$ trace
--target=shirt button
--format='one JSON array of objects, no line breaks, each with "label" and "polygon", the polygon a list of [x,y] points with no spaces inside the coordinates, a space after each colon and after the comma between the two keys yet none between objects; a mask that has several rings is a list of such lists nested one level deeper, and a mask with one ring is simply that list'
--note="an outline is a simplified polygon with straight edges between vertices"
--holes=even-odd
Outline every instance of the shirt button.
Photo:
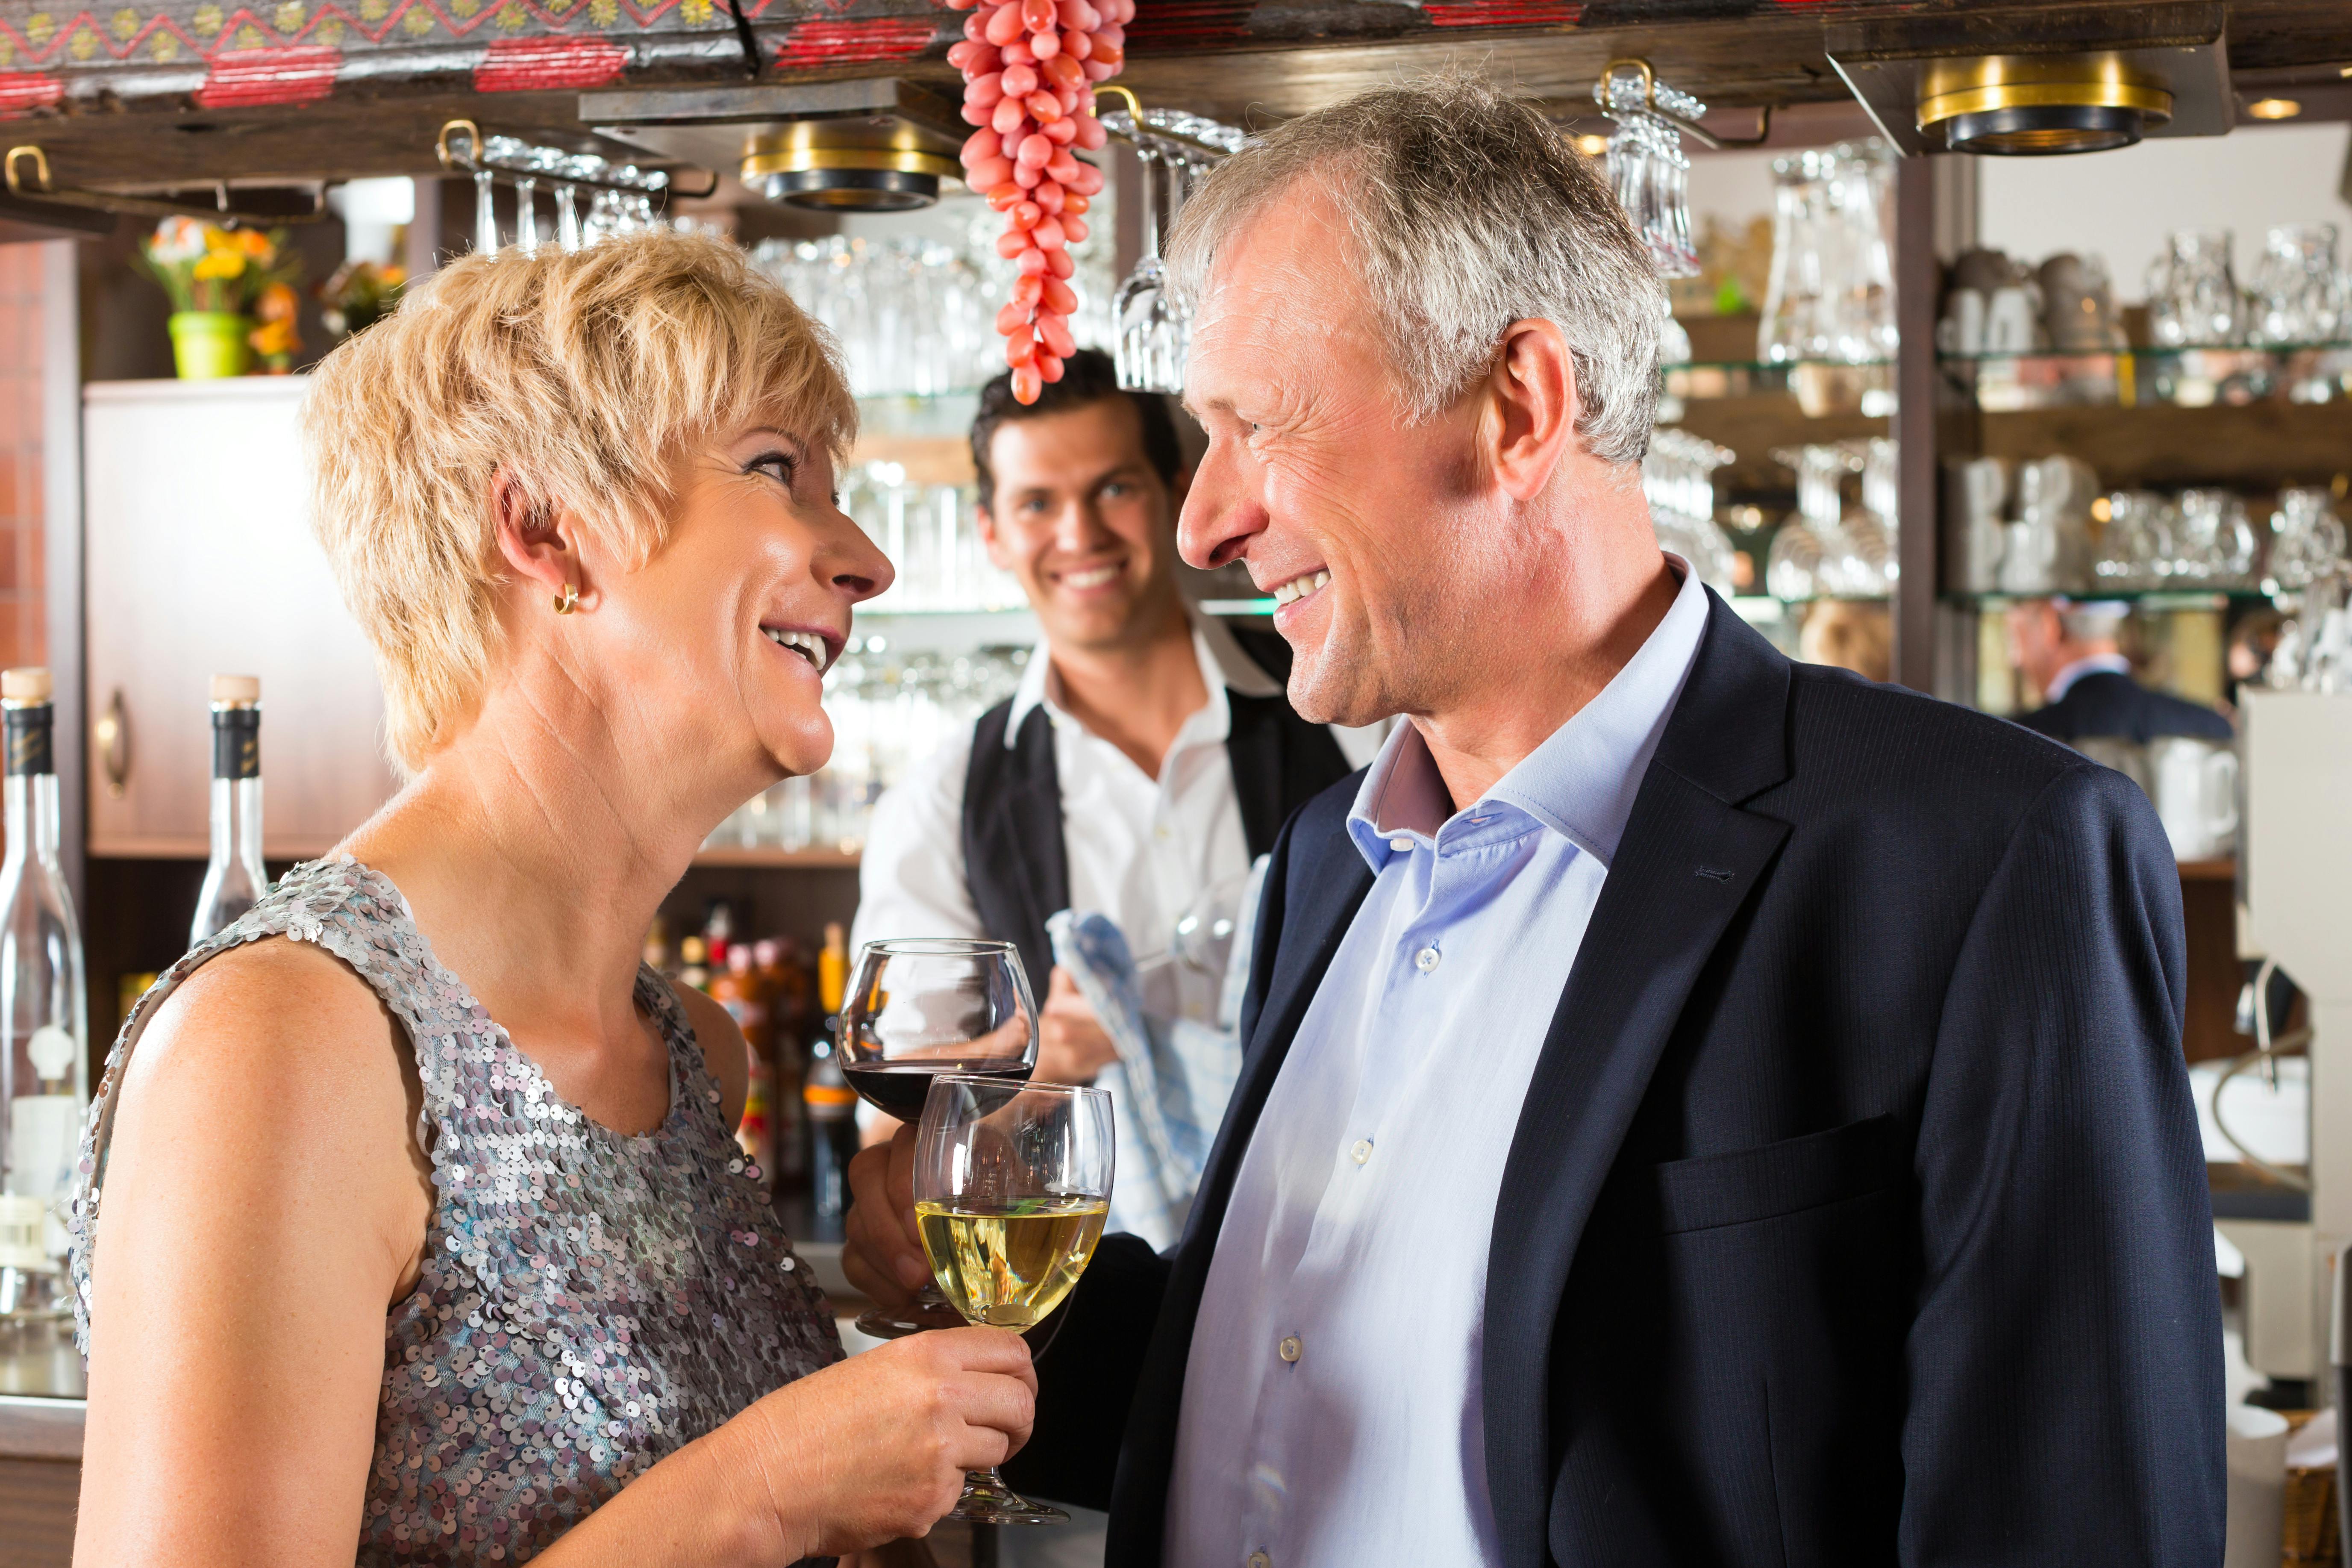
[{"label": "shirt button", "polygon": [[1350,1151],[1350,1156],[1356,1164],[1364,1165],[1371,1156],[1373,1150],[1372,1142],[1368,1140],[1360,1140],[1354,1143]]},{"label": "shirt button", "polygon": [[1297,1336],[1289,1336],[1282,1340],[1277,1348],[1280,1358],[1286,1363],[1295,1363],[1299,1360],[1303,1351],[1302,1342]]},{"label": "shirt button", "polygon": [[1254,1552],[1246,1561],[1246,1568],[1271,1568],[1271,1559],[1265,1552]]},{"label": "shirt button", "polygon": [[1441,963],[1441,954],[1433,945],[1424,948],[1415,954],[1413,962],[1417,969],[1423,973],[1433,973]]},{"label": "shirt button", "polygon": [[1409,852],[1413,847],[1413,840],[1408,837],[1397,837],[1389,840],[1389,846],[1394,852]]}]

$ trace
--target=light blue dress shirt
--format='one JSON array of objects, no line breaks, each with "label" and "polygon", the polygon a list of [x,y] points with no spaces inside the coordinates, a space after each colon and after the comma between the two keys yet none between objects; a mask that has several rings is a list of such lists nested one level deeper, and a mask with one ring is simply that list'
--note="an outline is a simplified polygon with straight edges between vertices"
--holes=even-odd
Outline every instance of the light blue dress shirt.
[{"label": "light blue dress shirt", "polygon": [[1683,584],[1666,616],[1612,682],[1471,806],[1448,816],[1449,795],[1417,728],[1403,724],[1391,736],[1360,787],[1347,827],[1376,878],[1307,1009],[1242,1163],[1208,1276],[1187,1366],[1165,1542],[1169,1568],[1353,1568],[1373,1563],[1473,1564],[1498,1562],[1485,1468],[1481,1369],[1485,1284],[1496,1201],[1527,1088],[1647,767],[1696,656],[1709,610],[1698,579],[1676,559]]}]

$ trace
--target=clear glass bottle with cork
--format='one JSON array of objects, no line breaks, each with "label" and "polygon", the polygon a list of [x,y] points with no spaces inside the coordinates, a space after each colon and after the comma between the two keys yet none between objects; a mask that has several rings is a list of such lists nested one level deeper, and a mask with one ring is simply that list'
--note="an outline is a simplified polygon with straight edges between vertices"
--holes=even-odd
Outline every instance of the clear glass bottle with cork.
[{"label": "clear glass bottle with cork", "polygon": [[0,1104],[6,1111],[0,1119],[0,1319],[54,1315],[62,1310],[61,1261],[67,1246],[61,1206],[68,1194],[89,1087],[83,956],[72,900],[58,863],[59,804],[53,748],[53,684],[49,670],[35,668],[0,671],[0,735],[5,735],[5,853],[0,860]]},{"label": "clear glass bottle with cork", "polygon": [[209,859],[191,930],[192,947],[235,922],[262,898],[268,888],[262,858],[262,785],[259,761],[260,687],[256,676],[214,675],[210,689],[213,738]]}]

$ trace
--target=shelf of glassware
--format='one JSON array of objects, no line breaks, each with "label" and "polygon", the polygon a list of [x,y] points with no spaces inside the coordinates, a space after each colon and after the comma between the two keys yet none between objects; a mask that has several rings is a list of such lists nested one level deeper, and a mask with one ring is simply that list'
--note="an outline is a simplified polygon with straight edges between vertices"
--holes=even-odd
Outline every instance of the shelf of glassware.
[{"label": "shelf of glassware", "polygon": [[1659,366],[1667,397],[1704,401],[1757,396],[1796,397],[1801,405],[1829,412],[1864,412],[1877,416],[1892,413],[1894,360],[1801,358],[1774,361],[1747,359],[1697,360],[1664,363]]},{"label": "shelf of glassware", "polygon": [[2042,593],[1946,591],[1940,596],[1948,605],[1998,610],[2015,604],[2053,597],[2127,603],[2151,612],[2222,610],[2235,606],[2269,605],[2277,596],[2275,588],[2240,584],[2189,588],[2181,587],[2114,586],[2095,583],[2053,588]]},{"label": "shelf of glassware", "polygon": [[2024,412],[2073,406],[2205,408],[2257,405],[2342,404],[2352,399],[2352,342],[2243,345],[2216,344],[2089,350],[1938,353],[1937,362],[1948,380],[1988,412]]}]

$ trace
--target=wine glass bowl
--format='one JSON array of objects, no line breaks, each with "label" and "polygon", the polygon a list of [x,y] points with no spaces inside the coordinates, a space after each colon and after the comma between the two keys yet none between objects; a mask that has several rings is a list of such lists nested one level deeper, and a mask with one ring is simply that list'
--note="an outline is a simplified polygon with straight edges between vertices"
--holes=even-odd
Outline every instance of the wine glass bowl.
[{"label": "wine glass bowl", "polygon": [[[1096,1088],[1029,1084],[992,1078],[940,1076],[929,1087],[918,1133],[912,1185],[922,1245],[942,1294],[971,1324],[1022,1331],[1045,1321],[1074,1289],[1104,1230],[1115,1167],[1112,1108],[1108,1092]],[[988,1523],[1063,1522],[1067,1515],[1018,1497],[992,1469],[971,1474],[952,1517]]]},{"label": "wine glass bowl", "polygon": [[[1028,1078],[1037,1058],[1038,1035],[1034,1005],[1017,951],[1008,942],[962,939],[890,939],[869,943],[861,951],[841,1010],[838,1064],[847,1083],[869,1105],[903,1121],[921,1114],[932,1081],[943,1075],[974,1076],[1015,1085]],[[926,1287],[913,1306],[900,1312],[877,1307],[859,1316],[857,1328],[874,1338],[896,1338],[928,1329],[961,1327],[964,1320],[934,1288]]]}]

